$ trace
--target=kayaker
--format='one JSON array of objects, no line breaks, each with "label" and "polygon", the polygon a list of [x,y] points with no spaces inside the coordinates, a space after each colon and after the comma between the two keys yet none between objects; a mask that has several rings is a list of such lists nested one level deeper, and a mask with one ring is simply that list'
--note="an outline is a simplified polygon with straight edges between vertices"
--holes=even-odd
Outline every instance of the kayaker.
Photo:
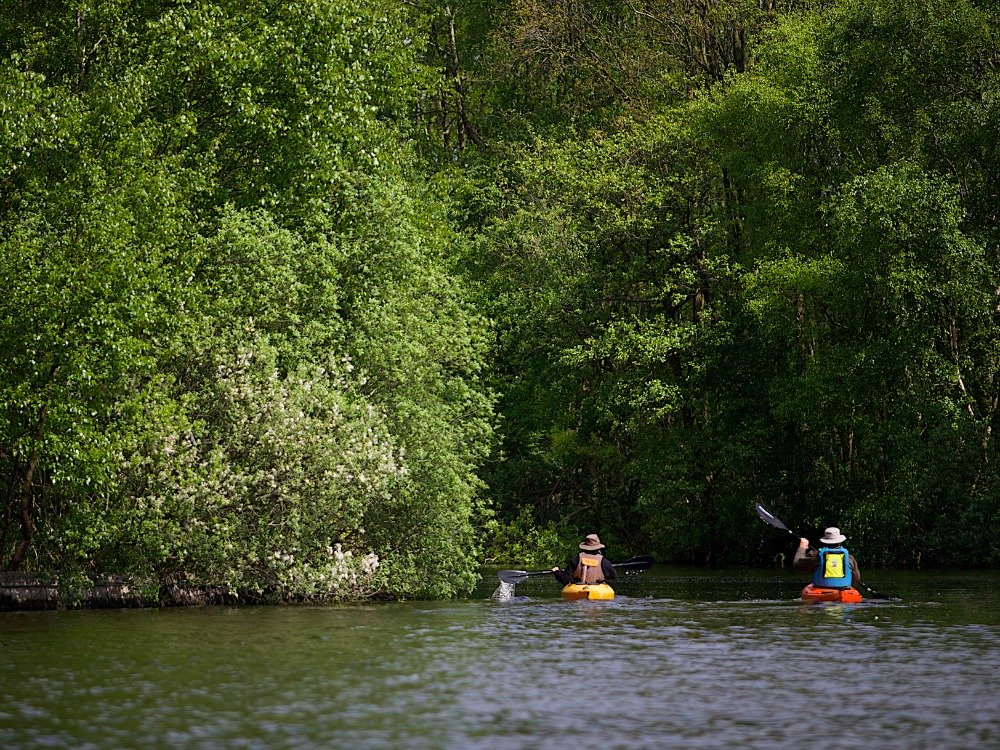
[{"label": "kayaker", "polygon": [[588,534],[579,545],[580,552],[568,558],[565,568],[553,567],[552,572],[557,580],[564,585],[571,583],[593,584],[606,582],[612,580],[616,577],[616,572],[611,561],[604,556],[605,545],[600,541],[598,534]]},{"label": "kayaker", "polygon": [[[810,571],[814,574],[812,582],[815,587],[844,589],[852,587],[853,583],[862,579],[855,557],[842,545],[846,538],[837,527],[830,527],[825,529],[818,549],[811,547],[808,539],[801,537],[798,548],[795,553],[792,565],[794,571]],[[849,561],[848,565],[844,565],[845,560]]]}]

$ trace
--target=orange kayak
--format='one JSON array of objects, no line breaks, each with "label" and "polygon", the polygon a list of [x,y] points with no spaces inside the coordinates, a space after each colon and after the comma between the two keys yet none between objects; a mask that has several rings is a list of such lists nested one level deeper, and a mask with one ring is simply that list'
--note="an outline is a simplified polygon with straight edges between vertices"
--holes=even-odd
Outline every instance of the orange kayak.
[{"label": "orange kayak", "polygon": [[811,602],[836,602],[857,603],[863,600],[861,593],[853,587],[844,589],[820,587],[817,587],[810,583],[801,591],[801,597],[804,601]]}]

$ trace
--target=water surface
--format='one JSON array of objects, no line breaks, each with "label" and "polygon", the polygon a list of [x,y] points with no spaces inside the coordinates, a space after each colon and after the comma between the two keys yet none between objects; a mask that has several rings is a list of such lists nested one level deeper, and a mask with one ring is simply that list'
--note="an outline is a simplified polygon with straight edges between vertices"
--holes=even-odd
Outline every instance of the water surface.
[{"label": "water surface", "polygon": [[708,571],[659,567],[619,581],[614,602],[561,602],[555,582],[537,577],[517,586],[515,599],[500,603],[489,598],[499,581],[489,572],[471,600],[363,605],[18,613],[0,614],[0,747],[5,748],[476,748],[771,748],[842,739],[879,748],[1000,748],[1000,701],[996,689],[1000,663],[1000,575],[993,573],[870,574],[867,581],[882,592],[902,595],[902,601],[871,601],[856,605],[807,605],[794,600],[803,581],[787,571]]}]

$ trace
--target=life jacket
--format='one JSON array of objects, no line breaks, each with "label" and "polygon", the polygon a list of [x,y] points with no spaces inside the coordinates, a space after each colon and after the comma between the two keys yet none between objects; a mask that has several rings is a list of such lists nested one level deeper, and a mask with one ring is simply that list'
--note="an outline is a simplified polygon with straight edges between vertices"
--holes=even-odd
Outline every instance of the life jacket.
[{"label": "life jacket", "polygon": [[813,585],[818,587],[835,588],[850,588],[852,584],[852,573],[850,563],[850,556],[848,550],[840,545],[836,547],[821,547],[818,551],[818,564],[813,574]]},{"label": "life jacket", "polygon": [[604,579],[602,568],[602,556],[598,554],[589,554],[582,551],[579,555],[579,561],[574,573],[574,581],[583,584],[591,584],[602,583]]}]

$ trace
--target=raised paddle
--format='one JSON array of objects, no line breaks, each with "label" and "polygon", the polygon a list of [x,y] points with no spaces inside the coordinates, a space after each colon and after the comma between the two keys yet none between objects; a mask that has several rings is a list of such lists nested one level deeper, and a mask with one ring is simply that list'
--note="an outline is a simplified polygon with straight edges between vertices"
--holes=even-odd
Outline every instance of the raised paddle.
[{"label": "raised paddle", "polygon": [[[542,571],[501,570],[498,575],[502,582],[510,584],[516,584],[524,581],[531,576],[551,575],[552,571],[548,570]],[[646,556],[638,556],[629,559],[622,563],[614,564],[615,569],[623,569],[625,573],[637,572],[649,569],[653,563],[652,557]]]},{"label": "raised paddle", "polygon": [[[790,529],[780,520],[757,503],[754,508],[760,518],[770,525],[778,529],[785,531],[797,539],[801,538],[801,535]],[[881,599],[898,599],[897,597],[893,597],[876,591],[866,584],[859,580],[851,582],[855,585],[859,586],[867,592],[870,598]]]}]

